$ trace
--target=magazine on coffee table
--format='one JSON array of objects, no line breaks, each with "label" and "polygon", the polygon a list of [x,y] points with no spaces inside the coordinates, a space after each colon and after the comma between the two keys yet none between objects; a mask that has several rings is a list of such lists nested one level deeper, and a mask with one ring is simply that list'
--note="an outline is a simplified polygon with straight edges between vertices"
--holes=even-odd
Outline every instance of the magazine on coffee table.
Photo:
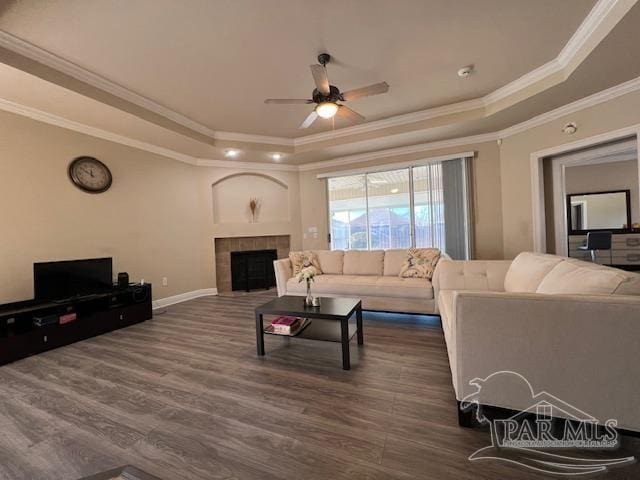
[{"label": "magazine on coffee table", "polygon": [[307,327],[311,322],[311,320],[307,318],[301,318],[295,327],[288,332],[284,330],[279,328],[273,324],[268,325],[264,327],[264,332],[268,334],[280,335],[285,336],[295,336]]}]

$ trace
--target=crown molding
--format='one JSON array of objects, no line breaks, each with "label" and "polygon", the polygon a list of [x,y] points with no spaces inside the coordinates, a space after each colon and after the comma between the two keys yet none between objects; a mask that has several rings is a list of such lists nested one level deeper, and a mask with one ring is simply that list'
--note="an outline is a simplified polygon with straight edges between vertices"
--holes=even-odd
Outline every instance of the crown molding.
[{"label": "crown molding", "polygon": [[506,85],[483,97],[483,103],[487,107],[529,88],[555,74],[564,71],[564,78],[568,77],[573,68],[568,71],[571,63],[588,44],[589,40],[598,34],[598,30],[604,25],[606,19],[615,14],[617,9],[622,11],[622,17],[637,0],[599,0],[555,59],[548,62]]},{"label": "crown molding", "polygon": [[433,150],[486,142],[508,137],[582,110],[636,91],[640,90],[640,77],[639,77],[542,114],[520,123],[499,131],[477,135],[370,152],[299,165],[252,162],[239,162],[231,160],[221,160],[198,158],[146,142],[141,141],[77,122],[4,99],[0,99],[0,109],[52,125],[159,155],[185,163],[197,166],[208,167],[281,171],[309,171],[378,159],[417,153]]},{"label": "crown molding", "polygon": [[502,87],[480,98],[429,109],[394,116],[384,119],[330,131],[293,138],[247,134],[243,133],[215,131],[181,114],[58,56],[0,29],[0,46],[12,51],[161,116],[169,120],[215,140],[296,147],[394,127],[416,123],[439,117],[482,109],[487,109],[494,105],[526,90],[556,74],[563,72],[565,78],[580,63],[572,64],[576,58],[581,61],[580,57],[593,39],[597,44],[638,0],[599,0],[556,58]]},{"label": "crown molding", "polygon": [[426,152],[435,150],[488,142],[498,140],[498,133],[483,134],[433,142],[394,148],[359,154],[340,157],[330,160],[304,164],[298,167],[299,171],[309,171],[339,166],[350,165],[356,163],[391,157],[396,157],[411,154]]},{"label": "crown molding", "polygon": [[497,132],[500,138],[505,138],[528,130],[587,108],[592,107],[624,95],[630,93],[640,90],[640,77],[631,80],[605,90],[596,93],[545,113],[539,115],[530,119]]},{"label": "crown molding", "polygon": [[248,134],[232,132],[219,132],[221,131],[215,133],[215,139],[218,140],[250,143],[259,144],[265,144],[283,146],[292,147],[296,144],[294,139],[282,137],[269,136]]},{"label": "crown molding", "polygon": [[17,37],[3,30],[0,30],[0,46],[1,46],[21,55],[113,95],[152,112],[208,137],[215,139],[215,132],[207,127],[194,121],[189,118],[150,99],[134,92],[61,57]]},{"label": "crown molding", "polygon": [[300,146],[318,142],[329,141],[334,139],[363,133],[367,133],[378,130],[415,123],[453,114],[461,113],[484,108],[484,104],[481,98],[466,101],[400,115],[343,128],[337,130],[308,135],[294,139],[294,146]]},{"label": "crown molding", "polygon": [[239,162],[232,160],[222,160],[198,158],[169,149],[83,124],[30,107],[0,98],[0,109],[52,125],[159,155],[185,163],[197,166],[208,167],[281,171],[308,171],[346,165],[359,162],[430,151],[434,150],[487,142],[509,137],[571,114],[640,90],[640,76],[629,81],[594,94],[502,130],[478,135],[394,148],[347,156],[300,165],[253,162]]},{"label": "crown molding", "polygon": [[348,156],[340,157],[334,159],[299,165],[299,171],[308,171],[346,165],[354,163],[389,157],[422,152],[433,150],[487,142],[509,137],[571,114],[597,105],[630,93],[640,90],[640,76],[629,81],[594,94],[566,105],[542,114],[520,123],[499,131],[472,136],[396,148]]},{"label": "crown molding", "polygon": [[84,134],[159,155],[185,163],[193,165],[197,165],[197,158],[169,149],[121,135],[74,121],[55,115],[30,107],[18,104],[5,99],[0,98],[0,110],[16,114],[52,125]]},{"label": "crown molding", "polygon": [[258,162],[238,162],[231,160],[215,160],[198,158],[150,143],[137,140],[101,129],[77,122],[30,107],[0,98],[0,110],[26,117],[34,120],[108,141],[127,146],[192,165],[206,167],[232,168],[236,169],[241,168],[259,170],[286,171],[299,171],[296,165],[262,163]]},{"label": "crown molding", "polygon": [[621,19],[638,0],[599,0],[595,5],[559,54],[557,59],[561,65],[566,66],[570,63],[598,32],[598,29],[612,16],[618,17],[615,23]]},{"label": "crown molding", "polygon": [[[587,16],[563,48],[556,58],[489,94],[483,97],[484,105],[488,107],[522,91],[526,90],[554,75],[559,73],[563,74],[563,80],[567,78],[586,56],[580,59],[585,49],[589,49],[589,43],[593,40],[592,50],[601,41],[638,0],[598,0]],[[575,59],[581,60],[573,65]]]},{"label": "crown molding", "polygon": [[238,162],[231,160],[223,160],[197,159],[196,166],[207,167],[227,168],[234,169],[259,170],[282,171],[296,172],[300,170],[297,165],[283,164],[275,164],[260,162]]},{"label": "crown molding", "polygon": [[92,86],[145,109],[214,140],[221,140],[289,146],[294,146],[294,140],[289,138],[218,131],[209,128],[144,96],[130,90],[44,49],[19,38],[3,30],[0,30],[0,46]]},{"label": "crown molding", "polygon": [[571,142],[551,147],[530,153],[530,159],[538,159],[554,155],[566,154],[571,152],[577,150],[595,145],[614,141],[635,135],[640,143],[640,123],[615,130],[606,132]]}]

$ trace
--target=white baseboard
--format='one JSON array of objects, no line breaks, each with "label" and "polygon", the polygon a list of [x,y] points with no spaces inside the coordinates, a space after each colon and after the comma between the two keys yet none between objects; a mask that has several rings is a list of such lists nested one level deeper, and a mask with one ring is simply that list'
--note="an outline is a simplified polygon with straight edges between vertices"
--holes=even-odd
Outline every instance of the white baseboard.
[{"label": "white baseboard", "polygon": [[155,310],[186,301],[205,296],[210,296],[218,294],[217,288],[209,288],[207,289],[203,289],[187,292],[180,294],[155,300],[152,303],[154,311]]}]

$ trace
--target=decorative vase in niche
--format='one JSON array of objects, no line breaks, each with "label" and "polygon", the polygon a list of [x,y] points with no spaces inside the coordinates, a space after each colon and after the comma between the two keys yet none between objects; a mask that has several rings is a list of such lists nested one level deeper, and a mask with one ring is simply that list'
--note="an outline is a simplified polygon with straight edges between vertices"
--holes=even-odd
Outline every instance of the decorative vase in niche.
[{"label": "decorative vase in niche", "polygon": [[313,297],[311,294],[311,280],[307,278],[306,285],[307,286],[306,291],[307,291],[305,301],[305,306],[313,306]]}]

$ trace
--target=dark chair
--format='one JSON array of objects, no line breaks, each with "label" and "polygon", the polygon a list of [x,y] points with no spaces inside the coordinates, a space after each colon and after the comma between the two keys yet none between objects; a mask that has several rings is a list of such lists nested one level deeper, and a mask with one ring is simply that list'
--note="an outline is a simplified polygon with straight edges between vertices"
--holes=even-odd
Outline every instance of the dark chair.
[{"label": "dark chair", "polygon": [[596,262],[595,252],[599,250],[608,250],[610,254],[610,265],[613,265],[612,254],[612,233],[607,231],[603,232],[587,232],[587,239],[585,244],[578,247],[578,249],[586,252],[590,252],[591,261]]}]

